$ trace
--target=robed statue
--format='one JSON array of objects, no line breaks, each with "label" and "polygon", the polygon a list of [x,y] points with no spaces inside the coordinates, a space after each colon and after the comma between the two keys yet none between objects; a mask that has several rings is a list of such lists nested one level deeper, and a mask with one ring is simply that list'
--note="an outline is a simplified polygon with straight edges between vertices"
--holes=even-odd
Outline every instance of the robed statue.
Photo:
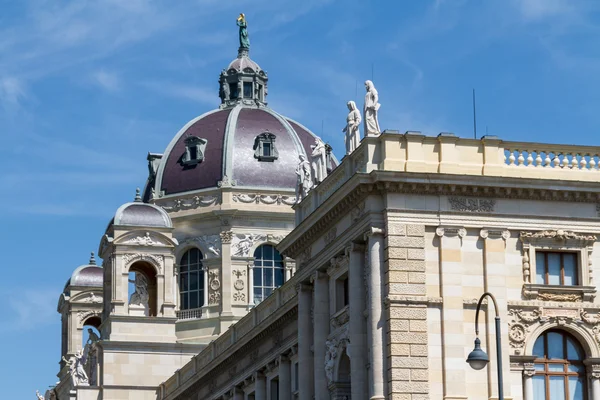
[{"label": "robed statue", "polygon": [[309,191],[312,187],[311,167],[305,156],[301,153],[299,156],[299,162],[295,172],[297,176],[296,195],[296,202],[300,202],[304,197],[306,197]]},{"label": "robed statue", "polygon": [[345,132],[345,136],[346,154],[348,155],[352,153],[360,144],[360,134],[359,127],[362,120],[360,113],[354,101],[349,101],[347,105],[349,112],[347,118],[347,122],[346,127],[342,130]]},{"label": "robed statue", "polygon": [[247,28],[247,22],[245,16],[245,14],[241,13],[237,19],[236,23],[239,28],[239,34],[240,48],[249,49],[250,45],[250,43]]},{"label": "robed statue", "polygon": [[377,136],[381,133],[378,121],[378,111],[380,107],[380,103],[378,101],[378,93],[374,86],[372,81],[368,80],[365,83],[365,87],[367,92],[365,96],[364,109],[364,121],[365,137],[370,136]]},{"label": "robed statue", "polygon": [[313,176],[314,183],[318,184],[324,180],[327,175],[326,158],[326,148],[324,143],[318,136],[315,140],[315,144],[310,146],[312,150],[311,159],[311,165]]}]

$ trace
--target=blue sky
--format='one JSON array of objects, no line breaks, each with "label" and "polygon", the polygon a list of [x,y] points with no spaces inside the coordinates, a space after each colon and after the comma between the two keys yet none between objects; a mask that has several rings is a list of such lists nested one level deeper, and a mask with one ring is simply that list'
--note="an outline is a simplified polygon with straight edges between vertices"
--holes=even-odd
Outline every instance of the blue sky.
[{"label": "blue sky", "polygon": [[217,79],[220,71],[237,55],[236,15],[244,11],[248,18],[252,57],[269,73],[269,103],[274,109],[303,123],[333,145],[336,155],[342,157],[346,102],[353,98],[361,108],[365,92],[361,83],[372,76],[381,98],[380,124],[383,129],[418,130],[433,136],[444,130],[465,137],[472,137],[471,89],[477,88],[478,132],[498,135],[501,139],[596,145],[600,116],[600,5],[597,1],[527,0],[336,1],[332,0],[174,1],[113,0],[93,1],[42,0],[0,1],[0,188],[0,248],[2,257],[0,345],[3,397],[10,399],[28,398],[55,382],[60,354],[60,326],[56,306],[61,289],[74,268],[87,262],[90,251],[95,251],[108,220],[119,205],[134,198],[135,186],[143,186],[147,173],[146,152],[162,152],[176,132],[190,119],[218,105]]}]

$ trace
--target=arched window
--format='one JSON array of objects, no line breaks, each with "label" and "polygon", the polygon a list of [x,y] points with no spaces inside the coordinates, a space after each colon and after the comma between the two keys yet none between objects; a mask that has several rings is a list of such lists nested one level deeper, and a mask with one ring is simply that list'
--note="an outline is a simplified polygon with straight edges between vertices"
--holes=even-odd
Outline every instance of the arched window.
[{"label": "arched window", "polygon": [[587,399],[586,391],[585,368],[583,362],[584,354],[578,342],[570,335],[563,331],[551,330],[541,335],[535,342],[533,352],[536,373],[533,377],[534,387],[534,400],[549,400],[554,399],[583,400]]},{"label": "arched window", "polygon": [[204,274],[202,270],[202,261],[203,255],[198,249],[194,248],[187,251],[182,257],[180,261],[179,274],[180,283],[179,287],[180,291],[180,309],[182,310],[199,308],[204,305]]},{"label": "arched window", "polygon": [[273,292],[273,290],[284,284],[284,265],[282,255],[271,245],[266,244],[260,246],[255,250],[254,257],[254,267],[253,271],[254,289],[254,304],[258,304]]}]

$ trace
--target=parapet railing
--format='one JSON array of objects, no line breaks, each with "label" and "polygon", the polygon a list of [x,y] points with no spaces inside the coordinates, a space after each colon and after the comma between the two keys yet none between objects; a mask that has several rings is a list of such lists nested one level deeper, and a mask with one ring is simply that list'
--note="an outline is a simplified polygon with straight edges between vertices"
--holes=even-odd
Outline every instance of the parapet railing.
[{"label": "parapet railing", "polygon": [[503,141],[494,136],[485,136],[479,140],[460,138],[450,133],[442,133],[437,136],[426,136],[416,132],[408,132],[401,134],[396,131],[384,131],[380,136],[363,138],[359,147],[351,154],[343,158],[341,163],[324,181],[314,188],[302,202],[295,207],[297,226],[357,172],[369,173],[374,170],[438,174],[472,175],[485,176],[573,181],[600,182],[600,146],[585,146]]},{"label": "parapet railing", "polygon": [[196,309],[192,309],[180,310],[176,311],[176,316],[178,320],[199,319],[202,317],[202,308],[194,308]]}]

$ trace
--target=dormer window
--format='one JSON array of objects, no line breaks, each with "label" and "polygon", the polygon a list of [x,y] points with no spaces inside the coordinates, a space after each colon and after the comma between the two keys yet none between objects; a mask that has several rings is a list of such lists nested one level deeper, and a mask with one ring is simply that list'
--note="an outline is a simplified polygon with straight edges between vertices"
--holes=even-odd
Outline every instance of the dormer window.
[{"label": "dormer window", "polygon": [[194,136],[190,136],[185,139],[185,152],[182,158],[182,165],[188,166],[195,165],[203,161],[204,157],[207,140],[205,139]]},{"label": "dormer window", "polygon": [[250,99],[253,97],[252,82],[243,82],[243,97],[249,99]]},{"label": "dormer window", "polygon": [[254,148],[255,152],[255,157],[260,161],[265,161],[272,162],[278,158],[278,152],[275,146],[276,135],[269,132],[264,132],[257,136],[255,140]]}]

